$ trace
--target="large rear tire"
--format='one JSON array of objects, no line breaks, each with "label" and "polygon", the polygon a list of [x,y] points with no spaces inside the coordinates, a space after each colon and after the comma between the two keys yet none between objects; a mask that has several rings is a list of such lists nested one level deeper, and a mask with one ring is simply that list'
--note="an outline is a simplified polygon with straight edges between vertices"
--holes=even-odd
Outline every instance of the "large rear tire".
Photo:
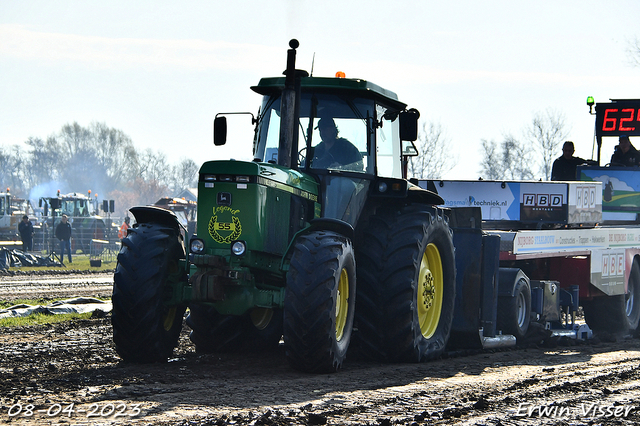
[{"label": "large rear tire", "polygon": [[184,259],[185,255],[180,235],[175,229],[152,223],[142,223],[130,228],[128,235],[123,239],[114,276],[112,326],[113,324],[113,338],[117,352],[125,361],[142,363],[163,362],[170,357],[178,341],[186,306],[168,306],[164,303],[171,294],[170,281],[186,280],[186,273],[179,268],[179,260]]},{"label": "large rear tire", "polygon": [[357,340],[361,355],[384,362],[422,362],[439,356],[444,350],[450,334],[453,318],[455,294],[455,272],[454,249],[451,231],[440,210],[424,205],[408,205],[399,210],[384,208],[373,217],[357,247],[358,255],[359,292],[356,313]]},{"label": "large rear tire", "polygon": [[631,270],[626,294],[613,296],[601,296],[594,299],[583,304],[583,308],[585,316],[585,320],[591,329],[595,332],[616,333],[637,332],[640,321],[640,266],[638,262],[634,260]]},{"label": "large rear tire", "polygon": [[326,231],[318,231],[297,238],[288,273],[284,305],[284,339],[287,359],[294,368],[305,372],[322,373],[335,372],[340,368],[346,356],[350,341],[353,326],[356,290],[356,277],[355,260],[352,245],[349,239],[337,233]]},{"label": "large rear tire", "polygon": [[190,339],[196,346],[196,351],[200,353],[233,352],[247,351],[251,352],[262,351],[269,351],[277,349],[282,335],[282,309],[255,308],[249,313],[242,316],[222,315],[217,312],[214,306],[202,304],[192,304],[186,322],[191,329]]}]

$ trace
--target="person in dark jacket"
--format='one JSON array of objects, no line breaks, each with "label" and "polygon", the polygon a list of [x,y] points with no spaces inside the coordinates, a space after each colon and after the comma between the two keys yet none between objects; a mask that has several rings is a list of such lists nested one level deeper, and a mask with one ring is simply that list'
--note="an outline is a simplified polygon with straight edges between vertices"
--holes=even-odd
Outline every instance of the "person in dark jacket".
[{"label": "person in dark jacket", "polygon": [[573,156],[574,151],[574,145],[572,141],[566,141],[563,146],[563,155],[555,160],[552,167],[551,180],[558,181],[572,181],[577,180],[576,171],[577,166],[585,163],[587,161],[581,158]]},{"label": "person in dark jacket", "polygon": [[29,251],[33,249],[33,238],[34,230],[33,225],[29,219],[27,215],[24,215],[18,227],[19,232],[23,243],[23,251],[25,252]]},{"label": "person in dark jacket", "polygon": [[57,225],[55,235],[60,240],[61,252],[61,256],[60,258],[62,262],[64,258],[65,248],[67,249],[69,263],[72,263],[71,250],[70,245],[70,241],[72,230],[70,223],[68,222],[68,218],[66,214],[62,214],[61,222]]},{"label": "person in dark jacket", "polygon": [[628,136],[626,135],[619,135],[619,144],[615,148],[610,163],[611,166],[628,166],[626,167],[640,166],[640,152],[632,145]]},{"label": "person in dark jacket", "polygon": [[321,118],[318,123],[318,127],[322,141],[315,148],[312,163],[312,168],[331,168],[355,171],[363,171],[363,163],[362,156],[356,147],[351,142],[344,138],[338,137],[338,129],[333,118]]}]

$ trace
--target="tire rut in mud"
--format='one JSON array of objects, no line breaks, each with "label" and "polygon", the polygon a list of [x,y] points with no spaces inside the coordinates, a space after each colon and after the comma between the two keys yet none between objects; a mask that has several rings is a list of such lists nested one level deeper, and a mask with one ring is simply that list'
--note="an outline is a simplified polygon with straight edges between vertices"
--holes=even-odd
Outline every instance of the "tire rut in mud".
[{"label": "tire rut in mud", "polygon": [[[621,408],[640,405],[640,340],[632,339],[578,343],[569,341],[555,347],[532,345],[526,348],[458,353],[422,364],[387,364],[347,359],[343,370],[335,374],[304,374],[289,368],[282,350],[269,354],[197,354],[188,337],[189,327],[183,327],[178,348],[167,364],[138,365],[123,363],[115,352],[109,316],[60,324],[5,329],[0,336],[0,419],[7,420],[10,408],[31,404],[38,410],[46,410],[55,404],[88,408],[92,403],[102,408],[110,404],[140,405],[141,415],[134,417],[117,418],[105,416],[98,419],[100,424],[207,425],[288,425],[311,424],[378,425],[469,424],[487,425],[516,424],[634,424],[640,420],[637,407],[623,417],[606,416],[606,411],[590,417],[579,411],[592,406]],[[37,419],[14,415],[10,422],[17,425],[66,420],[60,416],[52,419],[39,412]],[[76,414],[71,424],[86,423],[86,418]]]}]

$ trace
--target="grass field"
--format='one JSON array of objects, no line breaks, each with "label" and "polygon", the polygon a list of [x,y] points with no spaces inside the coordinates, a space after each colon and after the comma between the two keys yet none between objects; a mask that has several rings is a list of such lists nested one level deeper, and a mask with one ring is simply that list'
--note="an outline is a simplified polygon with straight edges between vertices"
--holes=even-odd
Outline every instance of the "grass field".
[{"label": "grass field", "polygon": [[[24,317],[18,317],[4,318],[0,319],[0,327],[13,327],[31,325],[36,325],[56,323],[78,319],[88,319],[92,317],[92,312],[79,314],[75,313],[69,314],[63,314],[49,315],[40,313],[34,314]],[[21,299],[9,301],[0,300],[0,310],[7,309],[14,306],[23,304],[33,306],[41,305],[45,306],[60,300],[66,300],[64,298],[52,299]],[[109,298],[98,298],[101,300],[109,300]]]},{"label": "grass field", "polygon": [[11,271],[23,271],[27,272],[32,271],[67,270],[88,271],[107,271],[114,270],[116,266],[116,261],[106,261],[102,260],[100,266],[92,266],[88,255],[79,254],[72,257],[73,263],[64,262],[64,266],[55,266],[45,267],[41,266],[33,267],[12,267],[8,269]]},{"label": "grass field", "polygon": [[93,313],[89,312],[90,313],[72,314],[59,314],[55,315],[37,314],[30,315],[26,317],[16,317],[0,319],[0,328],[5,327],[16,327],[33,325],[37,325],[58,323],[80,319],[88,319],[92,317]]},{"label": "grass field", "polygon": [[[113,271],[116,266],[116,261],[101,261],[101,266],[92,266],[88,255],[79,254],[72,257],[73,262],[71,264],[67,263],[63,266],[37,267],[11,267],[8,271],[21,272],[58,271],[65,273],[68,271],[84,271],[106,272]],[[36,314],[25,317],[8,318],[0,319],[0,327],[11,327],[31,325],[55,323],[79,319],[87,319],[91,317],[92,313],[84,313],[82,314],[60,314],[54,315]],[[59,300],[66,300],[63,298],[57,299],[25,299],[8,301],[0,300],[0,310],[21,304],[34,305],[47,305]]]}]

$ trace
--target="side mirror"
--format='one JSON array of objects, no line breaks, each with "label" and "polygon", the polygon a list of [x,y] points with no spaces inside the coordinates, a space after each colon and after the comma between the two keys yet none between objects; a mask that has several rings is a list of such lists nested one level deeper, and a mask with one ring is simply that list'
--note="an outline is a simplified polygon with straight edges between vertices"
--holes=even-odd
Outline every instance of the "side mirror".
[{"label": "side mirror", "polygon": [[49,202],[49,204],[52,210],[59,209],[61,206],[61,200],[56,198],[51,198]]},{"label": "side mirror", "polygon": [[419,155],[419,153],[413,141],[407,140],[403,140],[402,143],[402,155],[405,156],[415,156]]},{"label": "side mirror", "polygon": [[404,141],[413,141],[417,140],[418,134],[418,121],[420,114],[418,110],[412,108],[412,109],[406,111],[402,111],[399,116],[400,120],[399,122],[400,126],[400,139]]},{"label": "side mirror", "polygon": [[226,143],[227,129],[227,121],[225,116],[221,116],[214,119],[214,146],[221,146]]}]

